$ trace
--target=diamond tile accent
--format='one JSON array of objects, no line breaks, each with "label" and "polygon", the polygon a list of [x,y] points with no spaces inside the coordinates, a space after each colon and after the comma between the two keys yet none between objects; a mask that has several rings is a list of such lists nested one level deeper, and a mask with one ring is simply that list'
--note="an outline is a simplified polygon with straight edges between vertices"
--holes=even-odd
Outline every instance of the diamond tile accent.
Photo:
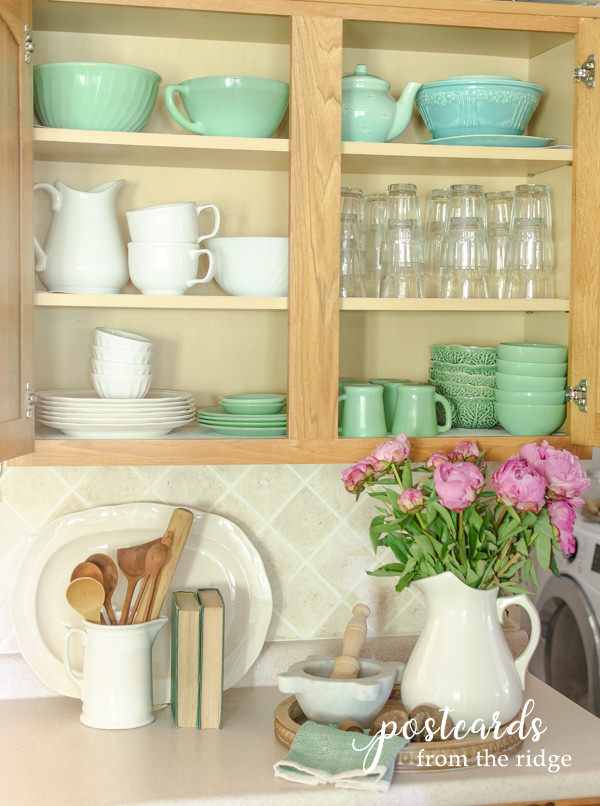
[{"label": "diamond tile accent", "polygon": [[365,602],[370,606],[369,635],[417,632],[423,621],[423,604],[409,590],[396,595],[393,580],[367,576],[366,571],[386,562],[387,553],[373,554],[367,533],[375,510],[373,501],[366,496],[357,501],[342,488],[341,477],[342,465],[302,465],[294,466],[232,466],[8,468],[0,480],[0,654],[17,651],[9,608],[12,587],[30,539],[58,516],[92,507],[136,501],[158,501],[203,509],[232,519],[245,533],[261,555],[273,590],[274,611],[266,640],[282,640],[342,637],[354,603]]}]

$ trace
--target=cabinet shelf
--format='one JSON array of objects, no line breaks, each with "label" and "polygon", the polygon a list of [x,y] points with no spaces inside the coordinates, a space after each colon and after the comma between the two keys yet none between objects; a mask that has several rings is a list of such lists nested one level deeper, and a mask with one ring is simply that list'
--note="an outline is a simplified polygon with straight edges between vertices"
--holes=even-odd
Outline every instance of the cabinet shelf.
[{"label": "cabinet shelf", "polygon": [[[383,439],[342,439],[296,440],[287,438],[245,439],[218,437],[205,438],[197,428],[198,439],[190,436],[195,427],[191,426],[162,439],[152,440],[100,440],[66,439],[57,432],[54,438],[35,438],[35,452],[10,461],[11,466],[59,466],[150,465],[159,463],[165,465],[220,464],[329,463],[352,463],[367,455]],[[510,436],[500,428],[487,431],[474,432],[456,429],[441,437],[411,439],[411,455],[415,461],[424,461],[434,450],[449,451],[461,440],[470,439],[476,440],[489,461],[501,461],[516,453],[527,438]],[[551,444],[558,448],[568,449],[589,459],[588,449],[573,445],[567,435],[557,434],[543,437]]]},{"label": "cabinet shelf", "polygon": [[[149,296],[131,293],[107,295],[64,294],[38,291],[35,296],[35,306],[41,308],[93,308],[199,310],[266,311],[273,310],[279,311],[288,309],[288,297],[269,297],[265,298],[251,297],[194,295],[172,296]],[[433,299],[349,298],[340,299],[340,311],[420,311],[463,312],[467,311],[546,312],[569,312],[569,300],[565,298],[529,300],[524,299],[504,300],[491,299],[487,300],[473,299],[465,300]]]},{"label": "cabinet shelf", "polygon": [[107,164],[138,165],[156,167],[166,167],[287,171],[288,167],[289,140],[282,138],[258,138],[224,137],[148,132],[120,132],[50,128],[35,126],[34,131],[34,158],[41,161]]}]

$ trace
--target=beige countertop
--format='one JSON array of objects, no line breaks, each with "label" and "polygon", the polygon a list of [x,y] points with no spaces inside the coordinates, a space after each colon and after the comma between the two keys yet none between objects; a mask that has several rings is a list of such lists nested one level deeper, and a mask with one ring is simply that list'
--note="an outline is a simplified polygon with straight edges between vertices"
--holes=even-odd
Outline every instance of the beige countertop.
[{"label": "beige countertop", "polygon": [[[311,804],[344,804],[348,806],[399,803],[415,806],[471,806],[501,802],[597,796],[600,804],[600,720],[532,677],[525,694],[536,702],[531,717],[538,717],[547,730],[538,742],[526,739],[521,750],[522,766],[513,755],[505,768],[483,767],[448,771],[396,773],[389,792],[385,795],[291,783],[274,776],[273,766],[286,752],[273,733],[273,710],[285,697],[273,686],[231,689],[225,693],[223,727],[219,732],[174,728],[169,708],[161,709],[154,724],[134,730],[108,731],[84,727],[79,721],[80,701],[62,697],[0,701],[0,760],[0,803],[12,806],[178,806],[196,804]],[[525,765],[544,751],[546,762],[551,754],[571,756],[571,763],[553,774],[544,766]]]}]

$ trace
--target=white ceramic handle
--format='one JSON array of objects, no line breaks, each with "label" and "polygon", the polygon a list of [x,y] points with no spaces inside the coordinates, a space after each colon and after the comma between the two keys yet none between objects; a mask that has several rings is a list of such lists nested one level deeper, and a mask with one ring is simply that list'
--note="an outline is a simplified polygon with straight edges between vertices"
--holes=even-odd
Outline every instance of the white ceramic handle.
[{"label": "white ceramic handle", "polygon": [[[51,210],[55,212],[61,209],[62,201],[62,197],[59,190],[50,184],[41,182],[34,184],[33,190],[44,190],[50,195],[51,201]],[[47,256],[34,234],[35,268],[36,272],[43,272],[47,266]]]},{"label": "white ceramic handle", "polygon": [[502,622],[504,609],[509,606],[518,605],[522,607],[529,615],[531,626],[531,635],[527,646],[523,652],[514,661],[523,691],[525,687],[525,677],[529,663],[535,651],[539,641],[541,633],[541,624],[539,613],[526,594],[520,594],[515,596],[501,597],[497,599],[497,611],[500,622]]},{"label": "white ceramic handle", "polygon": [[207,204],[209,205],[196,206],[196,211],[198,215],[205,209],[209,209],[213,210],[214,216],[214,225],[213,230],[209,233],[198,237],[198,243],[205,239],[214,237],[217,233],[220,227],[220,212],[217,206],[213,204]]},{"label": "white ceramic handle", "polygon": [[84,686],[83,677],[75,672],[70,665],[69,654],[69,646],[71,637],[76,633],[81,635],[83,646],[87,645],[87,633],[83,630],[79,628],[69,628],[65,635],[63,661],[67,675],[75,684],[78,688],[81,694],[82,700],[84,696]]},{"label": "white ceramic handle", "polygon": [[213,279],[214,275],[213,255],[211,251],[207,249],[192,249],[190,255],[198,257],[203,254],[207,254],[209,257],[209,266],[206,275],[201,279],[187,281],[187,287],[189,288],[195,285],[208,282]]}]

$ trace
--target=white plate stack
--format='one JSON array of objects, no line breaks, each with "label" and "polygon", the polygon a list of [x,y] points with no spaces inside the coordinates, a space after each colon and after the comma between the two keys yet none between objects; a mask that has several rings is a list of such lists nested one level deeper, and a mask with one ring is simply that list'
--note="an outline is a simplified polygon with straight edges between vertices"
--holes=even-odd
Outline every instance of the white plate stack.
[{"label": "white plate stack", "polygon": [[195,402],[191,394],[172,390],[153,389],[142,399],[102,399],[91,389],[74,389],[70,390],[48,390],[36,392],[37,400],[36,406],[37,418],[40,423],[60,431],[70,437],[91,439],[104,438],[132,438],[149,439],[163,437],[170,432],[194,421],[196,412]]},{"label": "white plate stack", "polygon": [[153,345],[150,339],[135,333],[100,327],[94,330],[94,343],[92,349],[92,367],[91,380],[96,391],[101,398],[122,399],[133,399],[144,398],[149,390],[152,379],[152,361]]}]

